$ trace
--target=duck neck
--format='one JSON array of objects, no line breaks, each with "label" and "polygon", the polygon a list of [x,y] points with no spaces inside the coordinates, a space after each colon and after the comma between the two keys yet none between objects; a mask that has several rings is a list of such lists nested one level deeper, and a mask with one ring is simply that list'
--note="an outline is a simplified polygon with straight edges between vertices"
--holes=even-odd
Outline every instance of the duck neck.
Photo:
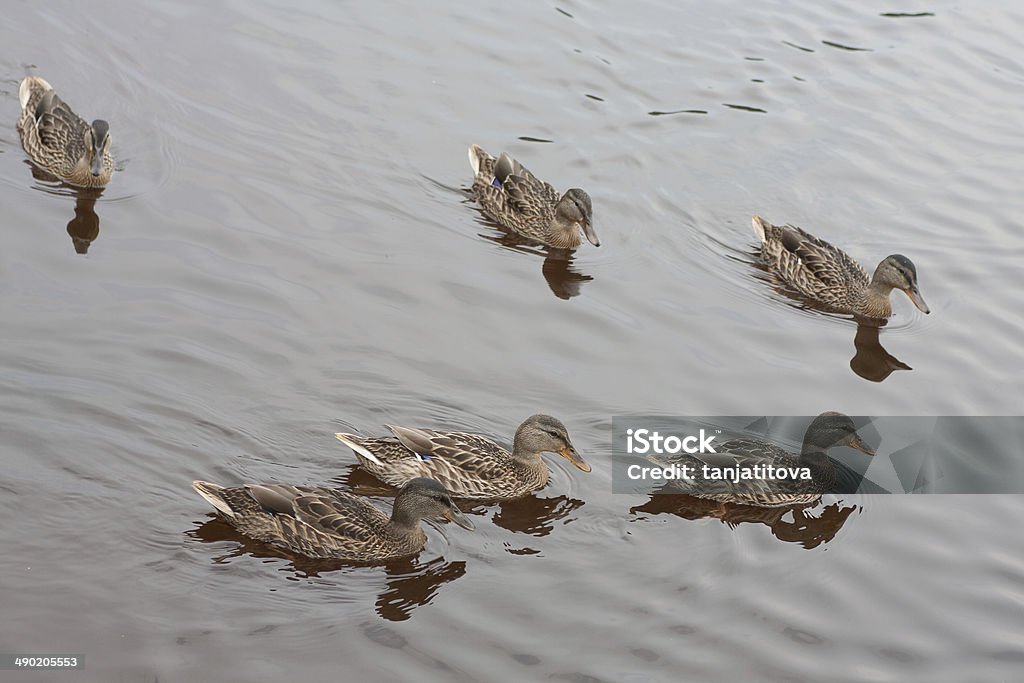
[{"label": "duck neck", "polygon": [[828,455],[828,450],[805,442],[802,447],[800,458],[801,465],[809,468],[814,479],[819,479],[824,475],[834,470],[834,466]]},{"label": "duck neck", "polygon": [[417,529],[419,526],[421,515],[410,506],[401,496],[396,499],[392,512],[391,519],[391,526],[403,529]]},{"label": "duck neck", "polygon": [[873,279],[864,290],[858,313],[867,317],[878,319],[885,319],[891,316],[892,311],[890,297],[893,287],[877,281]]},{"label": "duck neck", "polygon": [[546,481],[547,477],[547,469],[539,452],[534,451],[523,444],[518,436],[514,440],[511,456],[514,465],[518,470],[538,475]]},{"label": "duck neck", "polygon": [[552,220],[548,228],[547,242],[552,246],[567,249],[574,249],[580,245],[582,241],[575,226],[571,225],[563,225],[557,218]]}]

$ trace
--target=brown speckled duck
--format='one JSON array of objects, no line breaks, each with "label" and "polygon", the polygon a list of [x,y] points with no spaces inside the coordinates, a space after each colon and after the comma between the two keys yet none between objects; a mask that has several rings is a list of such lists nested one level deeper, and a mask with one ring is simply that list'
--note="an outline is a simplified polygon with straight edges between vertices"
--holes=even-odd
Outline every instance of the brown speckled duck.
[{"label": "brown speckled duck", "polygon": [[511,452],[485,436],[461,432],[446,432],[386,425],[394,436],[375,438],[339,433],[335,436],[355,452],[363,468],[389,485],[401,486],[414,477],[428,477],[438,480],[457,498],[494,500],[520,497],[545,486],[548,481],[548,469],[541,456],[542,452],[558,453],[582,471],[589,472],[591,468],[576,451],[562,422],[548,415],[534,415],[524,421],[516,431]]},{"label": "brown speckled duck", "polygon": [[70,184],[86,187],[106,186],[115,168],[110,152],[111,139],[108,122],[98,119],[89,124],[75,113],[60,99],[47,81],[35,76],[28,76],[20,83],[19,96],[22,112],[17,125],[23,147],[33,163],[47,172]]},{"label": "brown speckled duck", "polygon": [[420,524],[420,519],[443,517],[470,531],[475,527],[452,502],[448,490],[432,479],[418,478],[407,482],[397,494],[390,518],[366,499],[335,488],[273,484],[250,484],[229,488],[203,481],[193,481],[193,488],[214,507],[220,516],[241,533],[256,540],[276,545],[310,558],[344,560],[358,562],[381,562],[414,555],[424,548],[426,536]]},{"label": "brown speckled duck", "polygon": [[771,480],[763,478],[706,480],[699,476],[691,482],[681,478],[672,480],[672,487],[695,497],[719,502],[764,507],[776,507],[814,503],[837,483],[837,467],[829,457],[830,449],[843,446],[853,448],[873,457],[876,452],[861,439],[851,418],[839,412],[825,412],[816,417],[806,429],[800,454],[792,454],[775,444],[762,439],[747,437],[734,438],[715,444],[715,452],[691,454],[649,455],[648,459],[660,465],[693,465],[695,472],[703,472],[702,467],[752,469],[757,466],[771,465],[778,468],[808,468],[811,479],[783,479]]},{"label": "brown speckled duck", "polygon": [[926,314],[930,312],[918,288],[916,267],[908,258],[899,254],[890,255],[879,264],[870,278],[857,261],[835,246],[797,227],[790,225],[780,226],[772,225],[759,216],[754,216],[752,221],[755,232],[761,241],[761,257],[785,282],[809,299],[830,310],[875,319],[887,319],[893,314],[889,295],[894,288],[904,291],[917,308]]},{"label": "brown speckled duck", "polygon": [[592,210],[590,196],[582,189],[572,188],[562,195],[551,185],[538,179],[517,161],[504,152],[496,159],[474,143],[469,148],[469,158],[474,174],[472,190],[484,213],[499,224],[518,234],[557,248],[574,249],[582,243],[583,235],[593,246],[601,246],[592,224]]}]

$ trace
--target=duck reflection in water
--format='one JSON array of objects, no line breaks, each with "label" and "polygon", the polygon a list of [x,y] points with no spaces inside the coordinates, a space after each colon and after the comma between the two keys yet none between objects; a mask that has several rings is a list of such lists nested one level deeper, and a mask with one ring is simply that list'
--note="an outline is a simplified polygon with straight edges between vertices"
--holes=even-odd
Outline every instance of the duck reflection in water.
[{"label": "duck reflection in water", "polygon": [[854,357],[850,361],[850,367],[858,376],[873,382],[882,382],[893,372],[897,370],[912,370],[911,367],[893,356],[881,345],[879,340],[880,326],[877,322],[859,320],[854,341],[856,352]]},{"label": "duck reflection in water", "polygon": [[[546,536],[553,531],[555,522],[567,518],[575,511],[584,505],[584,501],[562,495],[549,498],[535,495],[530,495],[518,499],[498,501],[494,503],[496,509],[492,518],[495,525],[510,531],[538,537]],[[468,513],[484,514],[490,504],[484,503],[468,509]]]},{"label": "duck reflection in water", "polygon": [[86,254],[92,242],[99,236],[99,218],[94,209],[95,204],[102,192],[102,188],[76,188],[77,193],[75,209],[75,215],[67,225],[67,231],[72,240],[76,252],[80,254]]},{"label": "duck reflection in water", "polygon": [[567,300],[579,295],[582,285],[593,280],[592,276],[576,271],[573,264],[574,250],[544,246],[515,234],[496,224],[486,222],[485,224],[497,230],[499,234],[488,234],[480,233],[481,237],[511,250],[543,257],[542,273],[552,293],[559,299]]},{"label": "duck reflection in water", "polygon": [[806,549],[813,549],[834,539],[852,513],[858,510],[860,506],[835,503],[827,505],[817,514],[808,514],[817,504],[800,504],[777,508],[767,508],[731,503],[719,503],[685,494],[675,493],[671,484],[666,484],[645,503],[630,509],[630,513],[651,515],[670,514],[689,520],[716,518],[733,528],[745,523],[762,524],[769,527],[773,536],[783,542],[798,544]]},{"label": "duck reflection in water", "polygon": [[261,559],[286,559],[288,563],[281,571],[292,572],[297,579],[318,578],[322,583],[328,573],[383,572],[385,580],[376,597],[375,612],[388,621],[402,621],[408,619],[417,607],[431,603],[443,585],[462,577],[466,572],[466,563],[462,561],[448,561],[442,556],[423,561],[419,558],[407,558],[380,565],[364,565],[336,560],[317,560],[293,553],[279,547],[253,540],[237,531],[220,518],[214,518],[185,533],[189,536],[205,543],[230,542],[235,545],[231,550],[213,558],[215,564],[227,564],[233,559],[247,555]]},{"label": "duck reflection in water", "polygon": [[62,196],[74,195],[76,200],[73,218],[67,223],[67,233],[71,237],[76,253],[81,254],[86,254],[92,242],[97,239],[99,232],[99,218],[95,211],[95,204],[104,191],[104,187],[78,187],[65,183],[55,176],[26,161],[29,165],[34,179],[46,184],[45,191]]}]

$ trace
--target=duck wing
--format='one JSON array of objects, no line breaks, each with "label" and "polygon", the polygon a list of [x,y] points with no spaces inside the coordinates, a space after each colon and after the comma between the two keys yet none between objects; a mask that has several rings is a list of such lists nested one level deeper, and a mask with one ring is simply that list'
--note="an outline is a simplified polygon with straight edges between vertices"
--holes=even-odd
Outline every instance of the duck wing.
[{"label": "duck wing", "polygon": [[796,226],[786,225],[779,229],[778,238],[781,246],[780,255],[780,266],[783,272],[791,271],[796,275],[799,284],[799,278],[813,278],[819,285],[809,285],[812,291],[827,291],[835,288],[846,289],[852,282],[865,283],[870,279],[860,264],[842,250]]},{"label": "duck wing", "polygon": [[386,425],[404,447],[424,462],[427,467],[433,470],[452,469],[471,474],[477,479],[493,479],[498,478],[507,471],[510,454],[507,450],[491,439],[482,435],[462,432],[447,432]]},{"label": "duck wing", "polygon": [[716,453],[709,453],[697,454],[693,456],[714,467],[729,466],[751,467],[757,465],[771,464],[783,460],[792,459],[794,455],[777,445],[757,438],[741,437],[728,440],[716,445]]},{"label": "duck wing", "polygon": [[[250,494],[266,509],[279,515],[292,518],[298,525],[289,525],[296,533],[311,537],[317,533],[360,541],[368,541],[377,536],[387,524],[388,517],[366,500],[337,489],[322,487],[298,486],[275,484],[252,484],[245,486]],[[303,534],[304,528],[312,533]]]},{"label": "duck wing", "polygon": [[536,218],[545,218],[560,199],[558,192],[549,184],[527,175],[507,175],[502,185],[502,190],[506,196],[506,202],[515,212],[525,219]]},{"label": "duck wing", "polygon": [[36,125],[41,143],[46,147],[76,150],[84,153],[85,147],[84,134],[85,122],[67,106],[53,90],[48,90],[36,105],[35,114]]}]

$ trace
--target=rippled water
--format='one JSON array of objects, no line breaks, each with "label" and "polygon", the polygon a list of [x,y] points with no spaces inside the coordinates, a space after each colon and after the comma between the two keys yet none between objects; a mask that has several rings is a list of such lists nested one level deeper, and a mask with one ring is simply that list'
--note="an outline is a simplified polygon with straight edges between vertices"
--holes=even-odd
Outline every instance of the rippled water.
[{"label": "rippled water", "polygon": [[[839,2],[391,4],[304,2],[17,4],[6,8],[0,62],[0,201],[4,208],[0,280],[4,341],[0,354],[2,651],[84,652],[87,666],[73,680],[162,682],[271,679],[669,681],[682,680],[1017,680],[1024,661],[1024,560],[1015,525],[1024,507],[1014,496],[845,497],[785,518],[748,513],[719,520],[696,500],[610,493],[610,417],[623,414],[1014,415],[1021,406],[1019,276],[1024,78],[1019,37],[1024,11],[1014,2]],[[560,416],[595,470],[588,476],[555,462],[552,485],[531,499],[470,509],[479,530],[432,529],[419,559],[383,568],[325,566],[280,556],[231,532],[190,489],[190,480],[336,483],[384,496],[331,435],[340,429],[379,433],[385,423],[474,429],[507,440],[523,417],[542,410]],[[811,229],[872,266],[890,252],[911,256],[933,314],[925,318],[897,293],[895,319],[879,332],[801,308],[772,289],[750,261],[752,213]],[[542,178],[591,193],[601,249],[584,246],[569,263],[504,240],[458,190],[471,182],[465,149],[472,142],[517,156]],[[27,71],[44,76],[81,115],[109,119],[120,170],[98,200],[34,178],[16,137],[17,83]]]}]

